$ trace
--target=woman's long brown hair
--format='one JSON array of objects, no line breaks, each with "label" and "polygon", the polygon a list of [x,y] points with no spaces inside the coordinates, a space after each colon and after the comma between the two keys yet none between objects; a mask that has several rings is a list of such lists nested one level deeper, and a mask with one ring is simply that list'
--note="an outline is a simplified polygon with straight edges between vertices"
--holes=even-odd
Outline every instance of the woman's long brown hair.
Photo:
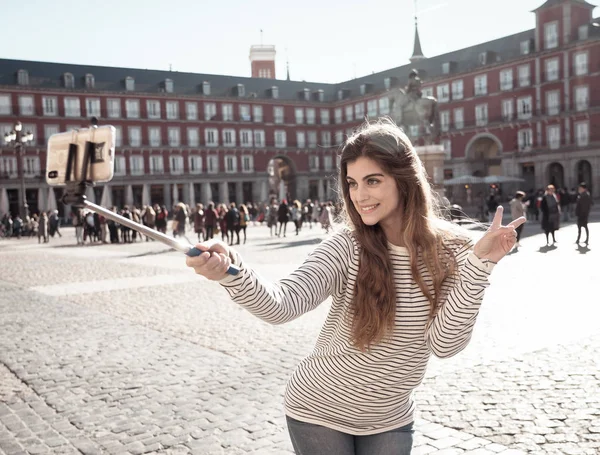
[{"label": "woman's long brown hair", "polygon": [[[434,197],[423,166],[407,136],[390,119],[382,119],[374,123],[366,123],[345,142],[341,154],[339,185],[344,202],[344,212],[347,224],[352,228],[360,247],[360,263],[351,315],[353,344],[359,349],[366,350],[386,337],[393,330],[396,312],[396,295],[393,269],[390,261],[387,238],[379,224],[371,226],[364,224],[351,199],[347,179],[347,166],[360,157],[366,157],[375,161],[384,171],[395,179],[400,196],[401,224],[398,228],[402,231],[403,239],[410,256],[411,274],[430,303],[430,318],[435,315],[443,281],[455,270],[456,262],[451,250],[445,246],[447,234],[435,225],[438,219]],[[419,270],[420,261],[426,268],[433,280],[431,286],[427,285]]]}]

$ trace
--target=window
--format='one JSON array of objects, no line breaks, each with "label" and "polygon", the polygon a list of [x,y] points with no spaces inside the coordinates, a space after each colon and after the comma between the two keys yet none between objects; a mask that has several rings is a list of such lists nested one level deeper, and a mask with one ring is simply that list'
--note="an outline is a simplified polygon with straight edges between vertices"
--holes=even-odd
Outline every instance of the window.
[{"label": "window", "polygon": [[11,115],[12,111],[12,105],[11,96],[9,95],[4,95],[0,94],[0,115]]},{"label": "window", "polygon": [[443,148],[445,155],[444,159],[447,160],[451,160],[452,156],[451,151],[451,140],[449,139],[444,139],[440,141]]},{"label": "window", "polygon": [[546,93],[546,99],[547,115],[558,115],[560,107],[560,91],[556,90],[554,91],[550,91]]},{"label": "window", "polygon": [[343,131],[339,130],[340,131],[335,131],[334,136],[335,145],[340,145],[344,142],[343,135],[344,135]]},{"label": "window", "polygon": [[306,114],[306,123],[309,124],[315,124],[316,122],[316,110],[313,108],[306,108],[305,112]]},{"label": "window", "polygon": [[86,108],[87,116],[90,117],[100,117],[101,113],[100,100],[98,99],[86,99]]},{"label": "window", "polygon": [[307,135],[308,141],[308,147],[311,148],[316,148],[317,146],[317,132],[315,131],[308,131]]},{"label": "window", "polygon": [[439,102],[448,102],[449,100],[449,85],[447,84],[437,85],[437,97]]},{"label": "window", "polygon": [[63,76],[63,86],[66,88],[74,88],[75,84],[75,80],[73,74],[71,73],[64,73]]},{"label": "window", "polygon": [[17,159],[14,157],[0,157],[0,174],[8,175],[9,178],[13,178],[18,175],[17,164]]},{"label": "window", "polygon": [[[133,155],[135,156],[130,156],[130,175],[144,175],[144,161],[143,157],[138,155]],[[160,169],[161,173],[163,168],[162,165],[162,157],[151,157],[154,158],[161,158],[160,165],[161,163]],[[153,161],[151,161],[152,166]]]},{"label": "window", "polygon": [[43,98],[42,96],[42,101],[43,115],[46,116],[54,116],[58,115],[57,102],[57,98],[55,97],[44,96]]},{"label": "window", "polygon": [[64,98],[65,116],[68,117],[81,117],[80,106],[80,98]]},{"label": "window", "polygon": [[209,155],[207,158],[207,172],[212,174],[220,172],[219,171],[219,165],[218,156],[216,155]]},{"label": "window", "polygon": [[250,108],[250,106],[245,104],[241,104],[243,105],[239,105],[239,110],[240,120],[242,121],[247,122],[251,121]]},{"label": "window", "polygon": [[114,165],[114,175],[117,176],[124,176],[126,173],[126,160],[124,156],[115,156]]},{"label": "window", "polygon": [[334,118],[335,124],[341,124],[343,120],[342,113],[342,109],[340,108],[336,108],[334,111]]},{"label": "window", "polygon": [[157,147],[161,145],[161,134],[160,127],[149,127],[148,130],[149,138],[149,142],[150,146]]},{"label": "window", "polygon": [[210,95],[211,93],[211,87],[210,82],[206,81],[204,81],[202,85],[202,94],[206,95]]},{"label": "window", "polygon": [[117,147],[121,147],[123,143],[123,138],[122,127],[120,126],[115,126],[115,146]]},{"label": "window", "polygon": [[513,103],[513,99],[505,99],[503,100],[502,101],[502,117],[503,121],[507,122],[512,120],[514,115]]},{"label": "window", "polygon": [[279,124],[283,124],[284,122],[284,109],[285,108],[276,106],[273,108],[274,116],[274,123]]},{"label": "window", "polygon": [[389,98],[387,97],[382,97],[378,99],[379,109],[379,114],[381,115],[385,115],[389,114],[390,111],[389,106]]},{"label": "window", "polygon": [[390,90],[391,86],[391,79],[390,77],[386,77],[385,79],[384,77],[384,86],[386,90]]},{"label": "window", "polygon": [[164,88],[166,93],[173,93],[174,89],[174,84],[172,79],[165,79],[164,82]]},{"label": "window", "polygon": [[323,158],[323,166],[325,171],[331,171],[333,166],[333,159],[331,155],[325,155]]},{"label": "window", "polygon": [[32,177],[40,175],[40,162],[39,157],[35,156],[26,156],[24,161],[24,171],[25,177]]},{"label": "window", "polygon": [[129,118],[139,118],[140,116],[140,109],[139,100],[126,100],[126,117]]},{"label": "window", "polygon": [[331,145],[331,132],[327,131],[322,131],[321,134],[321,145],[324,147],[330,147]]},{"label": "window", "polygon": [[[277,86],[273,86],[272,88],[271,86],[271,95],[273,99],[278,99],[279,91]],[[269,72],[270,74],[270,71]]]},{"label": "window", "polygon": [[247,173],[253,172],[254,170],[253,156],[249,155],[243,155],[242,158],[242,172]]},{"label": "window", "polygon": [[318,171],[319,169],[319,157],[316,155],[309,155],[309,167],[310,171]]},{"label": "window", "polygon": [[555,81],[559,79],[559,62],[558,58],[553,58],[545,60],[545,65],[546,81]]},{"label": "window", "polygon": [[186,119],[189,120],[197,120],[198,118],[198,106],[196,102],[186,102],[185,107],[186,105]]},{"label": "window", "polygon": [[275,143],[275,147],[286,147],[286,132],[282,130],[275,130],[274,135]]},{"label": "window", "polygon": [[360,102],[360,103],[355,104],[355,118],[358,120],[363,120],[364,118],[364,111],[365,105],[364,107],[364,102]]},{"label": "window", "polygon": [[418,125],[409,125],[409,136],[414,138],[419,137],[420,133],[420,130]]},{"label": "window", "polygon": [[346,122],[352,122],[354,119],[354,110],[352,105],[349,105],[345,106],[345,116]]},{"label": "window", "polygon": [[361,95],[365,95],[367,91],[366,87],[368,86],[365,84],[361,84],[359,88],[360,94]]},{"label": "window", "polygon": [[322,89],[318,89],[320,90],[317,90],[317,97],[319,102],[324,102],[324,91]]},{"label": "window", "polygon": [[520,87],[526,87],[530,85],[530,65],[523,65],[518,67],[519,88]]},{"label": "window", "polygon": [[454,109],[454,124],[456,129],[462,129],[464,126],[464,110],[461,106],[461,108],[458,108]]},{"label": "window", "polygon": [[518,141],[519,151],[526,151],[531,149],[532,145],[532,139],[533,135],[531,129],[522,129],[524,130],[519,130],[518,135]]},{"label": "window", "polygon": [[588,109],[589,103],[589,91],[588,86],[576,86],[575,89],[575,110],[580,112]]},{"label": "window", "polygon": [[377,100],[370,100],[368,101],[367,102],[367,111],[368,117],[372,118],[377,117]]},{"label": "window", "polygon": [[586,147],[589,143],[589,121],[579,122],[575,123],[576,144],[580,147]]},{"label": "window", "polygon": [[50,137],[54,134],[59,134],[60,130],[58,125],[45,125],[44,128],[44,136],[46,143]]},{"label": "window", "polygon": [[578,31],[578,39],[580,40],[584,40],[588,39],[589,33],[589,27],[586,23],[586,25],[579,26]]},{"label": "window", "polygon": [[297,140],[297,147],[300,148],[305,148],[306,146],[306,135],[304,131],[298,131],[296,132]]},{"label": "window", "polygon": [[303,124],[304,122],[304,108],[295,108],[295,120],[296,124]]},{"label": "window", "polygon": [[321,123],[322,125],[326,125],[330,124],[330,113],[329,109],[321,109],[320,112]]},{"label": "window", "polygon": [[204,103],[204,112],[205,120],[211,120],[215,118],[217,109],[216,108],[216,104],[214,103]]},{"label": "window", "polygon": [[193,147],[198,147],[199,145],[199,129],[197,128],[187,128],[187,142],[188,146]]},{"label": "window", "polygon": [[133,77],[127,77],[125,80],[125,87],[126,91],[134,91],[135,89],[135,81]]},{"label": "window", "polygon": [[440,114],[440,123],[441,131],[447,131],[449,130],[450,120],[450,115],[449,111],[441,111]]},{"label": "window", "polygon": [[206,129],[205,130],[205,142],[206,146],[218,146],[218,130],[215,128],[208,128]]},{"label": "window", "polygon": [[236,156],[232,155],[226,155],[224,158],[225,168],[225,172],[230,173],[232,173],[237,172],[237,161]]},{"label": "window", "polygon": [[22,70],[18,70],[17,75],[17,81],[18,85],[24,86],[29,85],[29,81],[28,72],[27,70],[20,69]]},{"label": "window", "polygon": [[160,101],[154,100],[148,100],[147,103],[147,118],[152,119],[160,119],[161,117]]},{"label": "window", "polygon": [[236,131],[233,129],[228,128],[222,130],[223,144],[225,146],[235,146],[236,144]]},{"label": "window", "polygon": [[141,128],[136,126],[132,126],[128,128],[129,145],[133,147],[137,147],[141,146]]},{"label": "window", "polygon": [[120,99],[108,99],[107,102],[107,116],[110,118],[119,118],[121,115],[121,103]]},{"label": "window", "polygon": [[19,102],[20,114],[23,115],[34,115],[34,101],[33,96],[19,96]]},{"label": "window", "polygon": [[464,84],[462,78],[461,80],[457,80],[452,82],[452,99],[457,100],[463,99],[464,93]]},{"label": "window", "polygon": [[183,157],[178,155],[173,155],[169,157],[170,171],[171,174],[182,174],[184,170],[183,167]]},{"label": "window", "polygon": [[550,49],[558,47],[558,21],[547,23],[544,26],[544,49]]},{"label": "window", "polygon": [[233,105],[231,104],[222,104],[221,108],[222,110],[222,120],[225,121],[233,121]]},{"label": "window", "polygon": [[168,140],[169,146],[173,147],[177,147],[180,146],[180,128],[178,127],[168,127]]},{"label": "window", "polygon": [[88,73],[88,74],[85,75],[85,84],[86,88],[91,89],[93,89],[95,86],[95,79],[93,75]]},{"label": "window", "polygon": [[252,130],[247,129],[244,129],[240,130],[240,145],[243,147],[251,147],[252,145]]},{"label": "window", "polygon": [[162,156],[160,155],[154,155],[150,156],[150,174],[160,174],[164,173],[164,161]]},{"label": "window", "polygon": [[254,130],[254,143],[255,147],[264,147],[265,145],[265,132],[262,130]]},{"label": "window", "polygon": [[188,157],[188,161],[189,171],[192,174],[200,174],[202,171],[202,157],[200,156],[192,155]]},{"label": "window", "polygon": [[513,89],[513,73],[512,69],[507,69],[500,72],[500,90],[504,91]]},{"label": "window", "polygon": [[252,110],[253,112],[254,122],[262,122],[263,120],[263,109],[261,105],[253,105]]},{"label": "window", "polygon": [[519,119],[527,119],[531,118],[532,114],[532,96],[520,98],[517,101],[517,114]]},{"label": "window", "polygon": [[575,75],[579,76],[588,74],[588,51],[584,52],[580,52],[575,55]]},{"label": "window", "polygon": [[487,76],[488,75],[485,74],[477,76],[474,79],[474,93],[476,96],[481,95],[486,95],[487,93]]},{"label": "window", "polygon": [[450,72],[451,67],[450,62],[445,62],[443,63],[442,64],[442,74],[449,74]]},{"label": "window", "polygon": [[487,104],[480,104],[482,105],[478,105],[475,107],[476,121],[476,125],[478,126],[482,126],[487,125],[488,121],[488,108]]},{"label": "window", "polygon": [[547,143],[549,148],[553,150],[560,148],[560,125],[552,125],[547,127]]},{"label": "window", "polygon": [[173,120],[179,118],[179,103],[176,101],[167,101],[166,104],[166,115],[167,119]]},{"label": "window", "polygon": [[434,95],[434,88],[432,87],[425,87],[423,88],[422,89],[422,95],[424,98],[427,97],[433,97]]},{"label": "window", "polygon": [[530,45],[530,41],[528,40],[524,41],[523,40],[520,44],[520,51],[521,55],[526,55],[530,53],[531,52]]}]

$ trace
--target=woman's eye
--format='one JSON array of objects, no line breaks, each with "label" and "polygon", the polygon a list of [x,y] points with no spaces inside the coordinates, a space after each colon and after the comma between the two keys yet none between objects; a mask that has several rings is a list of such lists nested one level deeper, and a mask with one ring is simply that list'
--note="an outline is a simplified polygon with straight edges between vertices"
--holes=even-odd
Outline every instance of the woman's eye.
[{"label": "woman's eye", "polygon": [[369,185],[374,185],[380,182],[376,179],[369,179],[368,182]]},{"label": "woman's eye", "polygon": [[356,183],[354,182],[348,182],[349,189],[350,188],[354,188],[356,185]]}]

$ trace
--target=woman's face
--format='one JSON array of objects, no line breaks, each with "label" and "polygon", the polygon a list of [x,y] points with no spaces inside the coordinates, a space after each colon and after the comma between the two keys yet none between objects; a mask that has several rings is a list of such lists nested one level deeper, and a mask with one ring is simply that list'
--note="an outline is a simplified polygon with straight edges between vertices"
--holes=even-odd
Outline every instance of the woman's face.
[{"label": "woman's face", "polygon": [[382,227],[398,228],[400,226],[401,216],[400,198],[395,179],[381,168],[376,161],[366,157],[361,157],[347,165],[347,181],[350,197],[363,222],[370,226],[380,223]]}]

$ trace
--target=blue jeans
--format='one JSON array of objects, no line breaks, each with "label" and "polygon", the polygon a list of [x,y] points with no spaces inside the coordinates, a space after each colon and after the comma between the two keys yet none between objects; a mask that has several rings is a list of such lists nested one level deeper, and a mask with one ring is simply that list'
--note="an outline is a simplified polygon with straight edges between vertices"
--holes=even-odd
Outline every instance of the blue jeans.
[{"label": "blue jeans", "polygon": [[289,433],[296,455],[410,455],[413,442],[413,423],[382,433],[365,436],[356,436],[318,425],[302,422],[286,416]]}]

